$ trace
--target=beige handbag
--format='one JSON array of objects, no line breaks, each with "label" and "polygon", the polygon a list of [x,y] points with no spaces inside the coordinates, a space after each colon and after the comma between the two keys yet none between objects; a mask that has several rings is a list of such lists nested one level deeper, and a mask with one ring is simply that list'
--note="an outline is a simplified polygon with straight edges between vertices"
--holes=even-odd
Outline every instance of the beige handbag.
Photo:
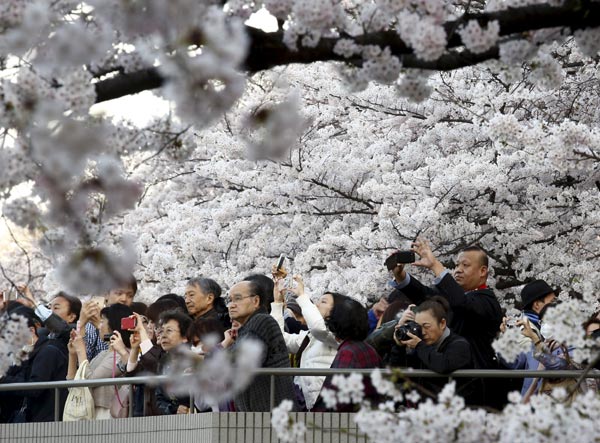
[{"label": "beige handbag", "polygon": [[[95,417],[95,408],[94,401],[90,389],[87,387],[75,387],[69,388],[69,392],[67,397],[63,414],[63,421],[93,420]],[[85,373],[89,364],[88,360],[84,360],[77,370],[74,380],[85,380]]]}]

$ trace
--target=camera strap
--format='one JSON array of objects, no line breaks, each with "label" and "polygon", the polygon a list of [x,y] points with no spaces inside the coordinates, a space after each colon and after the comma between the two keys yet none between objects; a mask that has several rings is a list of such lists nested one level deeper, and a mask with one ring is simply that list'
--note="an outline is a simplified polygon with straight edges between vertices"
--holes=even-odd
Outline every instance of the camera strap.
[{"label": "camera strap", "polygon": [[[116,350],[113,350],[113,357],[112,374],[112,378],[115,378],[116,374]],[[121,408],[125,407],[119,395],[119,390],[115,384],[114,388],[117,400]]]}]

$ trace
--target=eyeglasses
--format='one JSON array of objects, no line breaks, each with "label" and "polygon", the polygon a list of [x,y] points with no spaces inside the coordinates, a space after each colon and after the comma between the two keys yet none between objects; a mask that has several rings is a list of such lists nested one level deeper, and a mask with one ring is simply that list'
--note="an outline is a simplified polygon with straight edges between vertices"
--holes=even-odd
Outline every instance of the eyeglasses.
[{"label": "eyeglasses", "polygon": [[181,334],[180,333],[180,331],[175,329],[167,328],[159,328],[159,331],[156,331],[157,334],[166,335],[171,335],[175,333]]},{"label": "eyeglasses", "polygon": [[232,304],[236,304],[240,303],[243,299],[247,299],[248,298],[258,296],[255,294],[250,294],[252,295],[242,296],[232,296],[228,304],[230,305]]}]

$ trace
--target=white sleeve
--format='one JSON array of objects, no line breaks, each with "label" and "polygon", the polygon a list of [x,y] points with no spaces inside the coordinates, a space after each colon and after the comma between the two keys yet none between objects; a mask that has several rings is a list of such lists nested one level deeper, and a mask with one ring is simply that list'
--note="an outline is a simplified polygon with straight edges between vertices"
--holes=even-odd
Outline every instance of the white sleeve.
[{"label": "white sleeve", "polygon": [[271,302],[271,315],[277,322],[283,335],[287,348],[290,353],[296,353],[299,349],[304,339],[308,333],[308,331],[301,331],[297,334],[291,334],[286,332],[284,323],[283,314],[283,303]]},{"label": "white sleeve", "polygon": [[296,300],[302,310],[302,314],[306,321],[310,332],[315,338],[330,347],[337,349],[339,343],[335,340],[335,336],[328,329],[323,318],[315,304],[311,300],[309,296],[306,293],[297,297]]},{"label": "white sleeve", "polygon": [[143,340],[140,344],[141,355],[144,355],[152,349],[153,345],[150,339]]}]

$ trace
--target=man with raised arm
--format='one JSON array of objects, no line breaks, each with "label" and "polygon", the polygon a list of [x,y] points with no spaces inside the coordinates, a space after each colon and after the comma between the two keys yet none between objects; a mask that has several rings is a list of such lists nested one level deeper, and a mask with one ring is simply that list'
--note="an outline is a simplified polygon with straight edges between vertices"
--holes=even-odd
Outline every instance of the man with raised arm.
[{"label": "man with raised arm", "polygon": [[471,246],[464,249],[458,255],[453,276],[434,255],[427,241],[420,239],[414,243],[412,248],[421,258],[413,264],[430,269],[435,274],[434,287],[426,287],[415,278],[405,271],[403,265],[399,264],[394,270],[396,288],[400,289],[417,305],[434,295],[439,294],[448,300],[452,313],[449,325],[450,329],[468,340],[472,349],[474,361],[477,368],[486,369],[498,368],[492,342],[495,338],[502,320],[502,310],[491,288],[487,287],[488,265],[488,256],[479,246]]}]

